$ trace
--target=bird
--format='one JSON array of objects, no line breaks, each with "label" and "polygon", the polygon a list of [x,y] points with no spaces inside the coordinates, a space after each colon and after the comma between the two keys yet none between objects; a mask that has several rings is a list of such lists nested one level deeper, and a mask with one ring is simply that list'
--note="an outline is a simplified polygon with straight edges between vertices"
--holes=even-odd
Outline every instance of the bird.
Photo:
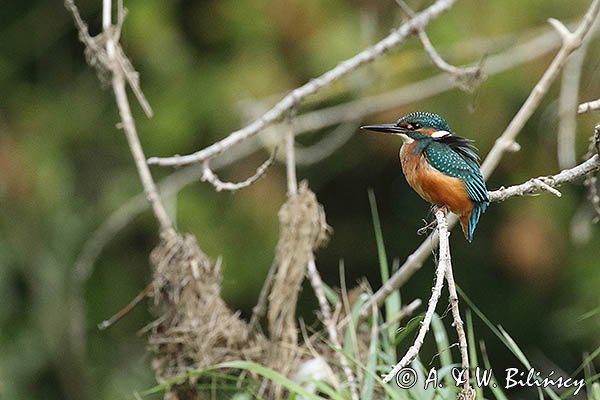
[{"label": "bird", "polygon": [[399,154],[402,169],[408,183],[422,198],[437,208],[445,208],[458,215],[465,239],[471,244],[478,221],[490,204],[487,188],[479,167],[480,160],[472,140],[454,134],[447,123],[440,115],[429,112],[414,112],[400,118],[395,124],[381,124],[361,126],[361,129],[400,136],[403,142]]}]

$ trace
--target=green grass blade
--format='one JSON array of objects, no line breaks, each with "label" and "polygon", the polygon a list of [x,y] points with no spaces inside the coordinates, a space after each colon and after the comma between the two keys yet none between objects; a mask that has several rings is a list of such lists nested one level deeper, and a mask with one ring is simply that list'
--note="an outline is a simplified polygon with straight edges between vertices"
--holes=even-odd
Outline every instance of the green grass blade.
[{"label": "green grass blade", "polygon": [[199,369],[191,371],[187,374],[169,380],[164,383],[143,391],[138,395],[145,396],[157,393],[163,392],[173,385],[180,384],[188,380],[189,378],[204,375],[208,372],[220,369],[240,369],[255,373],[276,383],[284,387],[293,394],[298,394],[308,400],[323,400],[323,398],[309,392],[308,390],[279,373],[271,369],[256,363],[249,361],[232,361],[218,364],[203,369]]},{"label": "green grass blade", "polygon": [[[496,379],[492,373],[492,377],[490,381],[489,388],[494,396],[495,396],[496,400],[508,400],[508,399],[502,390]],[[482,359],[486,370],[492,370],[490,362],[487,356],[487,352],[485,350],[485,342],[481,340],[482,352]]]},{"label": "green grass blade", "polygon": [[323,287],[325,294],[326,297],[330,304],[335,307],[339,302],[340,298],[337,292],[324,282],[323,283]]},{"label": "green grass blade", "polygon": [[354,354],[354,350],[357,342],[356,332],[359,315],[362,308],[368,299],[367,295],[363,293],[356,301],[352,308],[351,313],[351,322],[347,326],[345,333],[344,340],[344,351],[350,354]]},{"label": "green grass blade", "polygon": [[527,369],[532,369],[531,365],[528,359],[514,340],[502,326],[499,326],[499,329],[502,335],[505,339],[505,343],[511,351]]},{"label": "green grass blade", "polygon": [[314,384],[317,389],[322,393],[326,395],[328,399],[335,400],[348,400],[345,397],[325,382],[318,380],[311,380],[307,381],[313,384]]},{"label": "green grass blade", "polygon": [[419,328],[420,324],[424,317],[423,315],[418,315],[409,320],[405,327],[401,328],[393,339],[392,344],[394,346],[400,343],[411,333]]},{"label": "green grass blade", "polygon": [[595,359],[600,355],[600,346],[594,350],[591,354],[585,357],[582,363],[578,368],[573,374],[573,375],[577,375],[579,373],[588,365]]},{"label": "green grass blade", "polygon": [[[437,314],[435,314],[431,322],[431,327],[433,332],[434,338],[437,348],[437,356],[439,356],[441,366],[446,367],[452,364],[451,346],[450,346],[447,333],[443,323]],[[446,386],[455,384],[451,376],[447,375],[444,381]]]},{"label": "green grass blade", "polygon": [[[370,189],[368,194],[372,217],[377,247],[381,278],[383,284],[389,280],[390,274],[387,258],[379,216],[374,192]],[[401,308],[400,292],[396,290],[385,300],[385,311],[386,321],[390,321],[393,317],[399,313]],[[388,327],[388,334],[390,338],[394,337],[398,324],[393,324]]]},{"label": "green grass blade", "polygon": [[[342,354],[351,362],[373,378],[384,390],[388,396],[389,399],[394,400],[407,400],[406,396],[402,396],[401,393],[396,391],[392,385],[384,383],[380,376],[377,374],[375,369],[372,370],[363,364],[358,359],[354,357],[349,353],[342,349]],[[335,349],[330,342],[326,342],[335,352]]]},{"label": "green grass blade", "polygon": [[[479,366],[473,323],[471,310],[469,308],[466,313],[467,329],[467,338],[469,354],[470,367],[472,371],[476,371]],[[483,391],[481,387],[477,384],[473,384],[476,394],[476,399],[483,399]]]},{"label": "green grass blade", "polygon": [[[378,330],[378,322],[377,313],[374,313],[373,317],[370,340],[369,350],[367,364],[367,369],[371,371],[375,371],[377,366],[378,352],[379,343],[378,338],[379,337]],[[364,382],[363,387],[361,391],[361,400],[372,400],[374,395],[375,380],[372,375],[368,374],[364,378]]]},{"label": "green grass blade", "polygon": [[600,383],[596,382],[595,381],[592,385],[591,394],[591,399],[594,400],[600,400]]},{"label": "green grass blade", "polygon": [[581,315],[577,320],[577,322],[580,322],[600,314],[600,306],[587,312]]}]

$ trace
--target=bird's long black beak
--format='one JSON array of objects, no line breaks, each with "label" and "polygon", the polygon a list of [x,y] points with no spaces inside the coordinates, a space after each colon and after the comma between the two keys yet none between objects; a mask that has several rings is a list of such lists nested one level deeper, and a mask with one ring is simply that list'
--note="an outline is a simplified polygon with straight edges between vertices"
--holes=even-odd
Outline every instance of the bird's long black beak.
[{"label": "bird's long black beak", "polygon": [[405,134],[408,130],[395,124],[376,124],[374,125],[370,125],[360,126],[361,129],[373,131],[386,134],[390,134],[394,135]]}]

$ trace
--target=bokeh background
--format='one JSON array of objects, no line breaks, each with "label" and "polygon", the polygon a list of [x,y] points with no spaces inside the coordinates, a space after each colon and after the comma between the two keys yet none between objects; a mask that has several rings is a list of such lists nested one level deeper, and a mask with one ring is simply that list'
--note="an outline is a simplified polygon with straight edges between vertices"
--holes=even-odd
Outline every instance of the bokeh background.
[{"label": "bokeh background", "polygon": [[[111,92],[102,88],[93,70],[87,65],[71,19],[60,2],[7,0],[0,16],[0,399],[123,398],[154,384],[144,337],[136,334],[151,318],[144,303],[107,331],[99,331],[95,326],[127,304],[150,281],[148,254],[157,242],[157,224],[147,210],[116,233],[98,257],[83,290],[86,341],[83,351],[72,344],[69,325],[73,317],[68,299],[72,290],[74,263],[91,234],[113,212],[142,190],[123,135],[115,126],[118,116]],[[137,106],[133,107],[147,156],[181,154],[201,149],[236,129],[287,93],[383,37],[404,18],[393,0],[194,0],[130,0],[122,36],[124,48],[140,73],[142,86],[156,114],[148,121]],[[580,184],[562,188],[562,199],[547,194],[494,204],[482,218],[473,243],[468,245],[456,230],[451,238],[456,281],[492,322],[503,325],[538,368],[553,368],[571,374],[580,364],[583,356],[600,346],[600,254],[600,232],[586,203],[586,191]],[[348,287],[365,277],[374,289],[381,285],[367,192],[370,187],[376,194],[388,257],[404,260],[424,238],[415,234],[428,216],[429,208],[407,185],[398,165],[399,141],[356,130],[360,123],[390,122],[411,111],[426,110],[442,114],[457,133],[473,138],[484,156],[531,91],[552,58],[554,52],[487,79],[471,93],[453,89],[418,102],[383,110],[343,128],[354,133],[325,160],[298,168],[299,178],[307,179],[324,207],[334,234],[328,246],[318,252],[318,266],[329,285],[339,286],[339,262],[343,259]],[[285,200],[285,168],[278,162],[257,184],[236,193],[216,193],[210,185],[195,181],[167,200],[181,230],[195,233],[202,249],[214,258],[222,257],[225,300],[248,316],[272,260],[278,233],[277,211]],[[570,23],[578,20],[590,4],[587,0],[476,1],[464,0],[427,27],[431,40],[451,64],[476,63],[485,59],[550,29],[546,21],[551,16]],[[300,113],[377,94],[440,74],[428,59],[416,37],[382,59],[359,70],[302,104]],[[515,184],[530,177],[557,172],[557,102],[560,86],[558,80],[519,137],[521,152],[507,154],[489,182],[490,189]],[[591,41],[582,71],[580,100],[591,100],[600,96],[600,40]],[[491,364],[500,371],[518,362],[479,320],[475,320],[476,337],[486,340]],[[403,299],[428,298],[434,263],[430,260],[401,290]],[[226,179],[245,179],[269,154],[270,145],[218,172]],[[576,151],[579,159],[585,154],[598,114],[577,117]],[[93,35],[99,32],[101,1],[77,1]],[[316,304],[311,289],[303,292],[298,314],[311,324]],[[333,127],[306,134],[297,140],[307,148],[332,132]],[[154,167],[156,179],[165,178],[173,170]],[[421,0],[408,2],[416,10],[428,5]]]}]

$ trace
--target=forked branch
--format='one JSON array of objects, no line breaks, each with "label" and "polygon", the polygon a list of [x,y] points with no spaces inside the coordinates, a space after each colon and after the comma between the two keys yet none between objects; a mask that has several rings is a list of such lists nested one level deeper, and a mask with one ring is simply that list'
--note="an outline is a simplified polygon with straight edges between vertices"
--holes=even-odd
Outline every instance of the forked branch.
[{"label": "forked branch", "polygon": [[435,214],[437,221],[440,240],[439,253],[439,260],[435,275],[435,282],[432,290],[432,294],[429,300],[427,309],[416,338],[413,344],[402,358],[383,378],[383,382],[390,382],[400,371],[411,363],[417,356],[423,344],[425,336],[429,329],[438,302],[440,297],[444,279],[447,270],[451,264],[448,235],[448,224],[444,214],[444,211],[440,209]]},{"label": "forked branch", "polygon": [[232,133],[223,139],[204,149],[188,155],[163,158],[155,157],[149,158],[147,163],[164,166],[177,166],[200,162],[214,157],[234,145],[256,134],[268,125],[282,118],[308,96],[312,95],[365,64],[369,63],[403,42],[412,34],[427,25],[431,20],[450,8],[458,0],[437,0],[435,3],[395,30],[385,38],[374,45],[364,50],[353,57],[342,62],[329,71],[292,91],[261,117],[245,127]]}]

